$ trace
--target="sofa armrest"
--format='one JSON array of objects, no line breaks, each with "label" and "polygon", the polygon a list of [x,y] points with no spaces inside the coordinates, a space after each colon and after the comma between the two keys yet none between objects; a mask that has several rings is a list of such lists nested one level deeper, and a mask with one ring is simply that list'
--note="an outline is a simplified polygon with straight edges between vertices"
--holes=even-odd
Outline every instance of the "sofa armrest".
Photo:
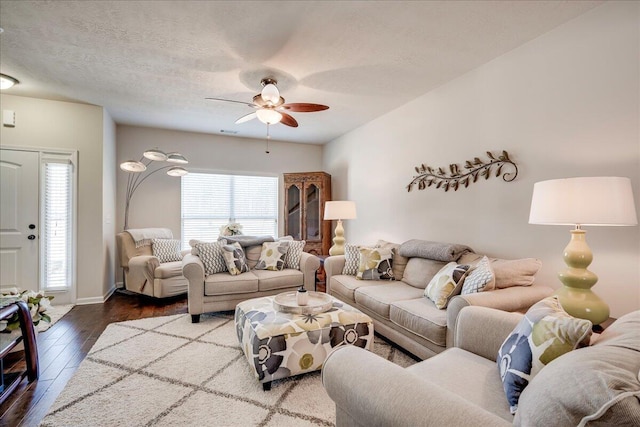
[{"label": "sofa armrest", "polygon": [[150,255],[142,255],[140,256],[136,256],[129,259],[126,280],[126,289],[136,292],[142,293],[146,286],[153,286],[155,275],[155,269],[159,267],[160,263],[157,257]]},{"label": "sofa armrest", "polygon": [[330,295],[330,280],[332,276],[342,274],[346,260],[344,255],[338,255],[336,256],[330,256],[325,259],[324,264],[324,268],[326,276],[326,293]]},{"label": "sofa armrest", "polygon": [[322,382],[328,394],[335,401],[338,415],[337,425],[384,426],[489,426],[512,425],[503,419],[485,410],[454,393],[409,372],[399,366],[363,349],[352,346],[344,346],[331,353],[322,368]]},{"label": "sofa armrest", "polygon": [[522,286],[515,286],[508,288],[457,296],[453,297],[449,303],[447,309],[447,332],[446,343],[447,347],[453,346],[453,341],[458,316],[462,308],[468,306],[483,306],[509,312],[524,312],[530,307],[537,302],[553,293],[553,289],[549,287],[540,285],[526,287]]},{"label": "sofa armrest", "polygon": [[205,271],[203,263],[197,255],[187,254],[183,257],[182,264],[183,275],[188,281],[188,312],[198,314],[203,313],[204,297],[204,287]]},{"label": "sofa armrest", "polygon": [[320,259],[316,256],[309,253],[303,252],[301,256],[300,263],[300,269],[303,273],[303,284],[305,289],[309,291],[315,291],[316,273],[320,266]]},{"label": "sofa armrest", "polygon": [[499,348],[507,337],[521,320],[523,315],[519,313],[508,312],[480,306],[469,306],[463,308],[460,312],[457,320],[457,324],[454,337],[454,346],[478,355],[490,360],[496,360]]}]

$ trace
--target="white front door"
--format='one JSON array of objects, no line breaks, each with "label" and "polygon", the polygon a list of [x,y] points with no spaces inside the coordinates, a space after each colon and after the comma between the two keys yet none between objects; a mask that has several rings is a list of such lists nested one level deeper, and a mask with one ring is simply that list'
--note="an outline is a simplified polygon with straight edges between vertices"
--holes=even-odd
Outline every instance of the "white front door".
[{"label": "white front door", "polygon": [[0,154],[0,288],[15,287],[37,291],[39,287],[38,275],[39,265],[39,153],[31,151],[20,151],[1,149]]}]

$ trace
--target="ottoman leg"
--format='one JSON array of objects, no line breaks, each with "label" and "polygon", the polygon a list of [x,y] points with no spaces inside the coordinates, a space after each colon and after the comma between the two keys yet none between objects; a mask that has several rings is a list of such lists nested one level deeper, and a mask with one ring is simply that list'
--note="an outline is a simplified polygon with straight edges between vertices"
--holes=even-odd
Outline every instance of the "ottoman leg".
[{"label": "ottoman leg", "polygon": [[199,323],[200,319],[200,315],[198,314],[194,315],[191,315],[191,319],[192,323]]},{"label": "ottoman leg", "polygon": [[263,389],[263,391],[269,391],[271,390],[271,386],[272,382],[265,382],[267,383],[262,383]]}]

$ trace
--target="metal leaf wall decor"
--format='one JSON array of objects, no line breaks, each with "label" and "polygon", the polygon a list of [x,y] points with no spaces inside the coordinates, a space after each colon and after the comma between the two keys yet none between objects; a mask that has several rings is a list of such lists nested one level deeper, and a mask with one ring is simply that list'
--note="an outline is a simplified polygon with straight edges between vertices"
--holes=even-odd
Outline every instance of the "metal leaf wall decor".
[{"label": "metal leaf wall decor", "polygon": [[[509,155],[505,150],[498,156],[493,155],[490,151],[486,151],[489,161],[486,162],[477,157],[472,160],[467,160],[463,168],[456,164],[450,164],[448,171],[441,167],[435,169],[424,164],[415,167],[415,171],[419,174],[414,176],[412,181],[406,187],[409,192],[413,189],[415,184],[419,190],[423,190],[429,187],[442,188],[446,193],[450,189],[456,191],[463,186],[468,187],[470,183],[474,183],[480,178],[489,179],[493,174],[493,169],[495,166],[495,177],[501,176],[505,182],[511,182],[517,177],[518,171],[517,165],[509,158]],[[505,166],[514,168],[512,172],[507,171],[503,172]]]}]

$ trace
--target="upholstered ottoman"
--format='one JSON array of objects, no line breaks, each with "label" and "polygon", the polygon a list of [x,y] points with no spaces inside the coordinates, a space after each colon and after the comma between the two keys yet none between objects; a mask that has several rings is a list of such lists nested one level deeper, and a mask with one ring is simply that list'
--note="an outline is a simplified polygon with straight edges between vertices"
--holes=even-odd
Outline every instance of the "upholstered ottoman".
[{"label": "upholstered ottoman", "polygon": [[328,311],[317,314],[293,314],[276,311],[273,302],[274,297],[263,297],[245,301],[238,304],[235,313],[235,322],[238,339],[250,365],[254,368],[256,377],[263,385],[263,390],[271,390],[271,381],[321,369],[326,358],[333,348],[345,345],[353,345],[370,350],[373,344],[374,334],[373,322],[371,318],[358,310],[334,298],[333,305]]}]

